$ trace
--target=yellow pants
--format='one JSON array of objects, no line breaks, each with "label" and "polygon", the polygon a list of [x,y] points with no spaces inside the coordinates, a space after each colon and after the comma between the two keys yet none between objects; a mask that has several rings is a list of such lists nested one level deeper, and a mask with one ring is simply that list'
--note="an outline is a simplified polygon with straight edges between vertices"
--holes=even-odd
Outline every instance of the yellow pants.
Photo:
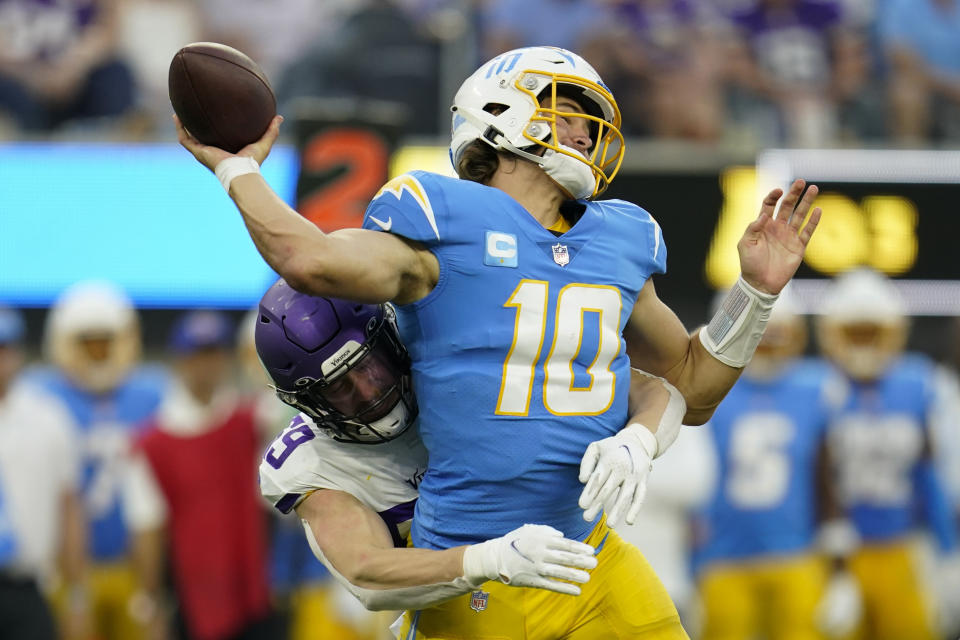
[{"label": "yellow pants", "polygon": [[[146,637],[146,630],[132,618],[129,609],[129,602],[137,588],[137,580],[132,568],[127,562],[119,561],[111,563],[93,564],[88,571],[88,589],[91,629],[93,636],[96,640],[139,640]],[[53,596],[53,606],[59,617],[67,614],[67,595],[61,588]]]},{"label": "yellow pants", "polygon": [[498,582],[486,582],[480,589],[434,607],[415,612],[406,612],[398,639],[403,640],[611,640],[640,638],[654,640],[689,640],[681,625],[677,612],[664,588],[639,550],[624,541],[601,521],[585,542],[602,547],[598,553],[599,563],[579,596],[571,596],[540,589],[510,587]]},{"label": "yellow pants", "polygon": [[910,541],[899,541],[888,545],[871,545],[862,547],[850,558],[850,569],[857,579],[862,592],[864,608],[864,621],[859,637],[871,640],[931,640],[936,637],[932,629],[931,599],[927,596],[919,576],[917,555]]},{"label": "yellow pants", "polygon": [[818,640],[822,637],[815,627],[815,611],[824,590],[827,575],[825,562],[815,557],[807,555],[755,563],[712,566],[704,570],[699,581],[699,587],[704,608],[704,624],[702,640],[748,640],[759,635],[774,640]]},{"label": "yellow pants", "polygon": [[368,621],[349,624],[338,615],[336,598],[331,590],[334,586],[331,580],[327,582],[319,582],[299,587],[290,596],[291,616],[290,640],[381,640],[378,630],[387,628],[396,617],[396,612],[384,612],[370,613]]}]

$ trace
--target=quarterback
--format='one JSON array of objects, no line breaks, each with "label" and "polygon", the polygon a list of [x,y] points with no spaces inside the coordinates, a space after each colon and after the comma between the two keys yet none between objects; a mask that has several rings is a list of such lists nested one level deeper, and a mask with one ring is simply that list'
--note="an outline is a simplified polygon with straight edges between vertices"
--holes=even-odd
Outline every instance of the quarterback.
[{"label": "quarterback", "polygon": [[[473,590],[489,579],[576,595],[589,576],[584,570],[595,567],[594,547],[567,539],[550,527],[525,525],[501,538],[468,547],[443,550],[395,549],[406,545],[419,483],[427,468],[427,455],[414,425],[418,410],[410,385],[409,359],[397,333],[390,306],[368,305],[298,293],[280,280],[265,293],[259,308],[255,335],[258,354],[283,401],[302,411],[268,448],[260,467],[261,493],[282,513],[298,512],[315,555],[347,589],[372,610],[425,607]],[[666,419],[678,423],[684,411],[683,398],[667,383],[636,372],[632,392],[634,404],[644,404],[641,418],[653,423]],[[668,401],[664,408],[657,401],[657,393]],[[664,411],[659,419],[652,412]]]},{"label": "quarterback", "polygon": [[590,580],[576,601],[538,589],[520,597],[492,582],[479,616],[464,597],[409,615],[404,631],[409,638],[510,638],[685,637],[673,604],[640,553],[611,531],[606,521],[635,520],[651,461],[670,445],[678,430],[628,421],[630,366],[664,377],[685,396],[688,422],[702,423],[729,389],[752,354],[776,296],[796,270],[821,213],[810,208],[818,190],[796,180],[774,214],[783,192],[771,191],[740,243],[742,277],[707,330],[692,335],[657,297],[650,276],[665,271],[666,251],[659,227],[650,214],[627,201],[593,201],[615,176],[624,152],[617,102],[588,63],[569,51],[544,46],[510,51],[485,64],[466,80],[454,99],[451,156],[461,180],[416,171],[389,182],[369,204],[362,228],[323,233],[286,205],[257,174],[279,131],[278,117],[263,138],[235,155],[199,143],[177,123],[180,142],[221,179],[265,260],[297,290],[364,302],[396,304],[401,337],[410,354],[413,388],[420,402],[419,428],[430,462],[420,485],[411,534],[414,547],[439,550],[491,540],[527,523],[546,525],[598,548],[600,579]]}]

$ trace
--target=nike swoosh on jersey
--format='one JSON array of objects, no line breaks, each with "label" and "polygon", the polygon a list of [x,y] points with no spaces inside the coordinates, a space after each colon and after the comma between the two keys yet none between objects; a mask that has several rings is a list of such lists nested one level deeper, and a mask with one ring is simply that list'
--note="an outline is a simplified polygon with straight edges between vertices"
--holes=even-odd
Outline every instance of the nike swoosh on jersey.
[{"label": "nike swoosh on jersey", "polygon": [[434,212],[426,191],[417,178],[409,174],[403,174],[394,178],[385,184],[372,199],[375,200],[388,193],[401,200],[403,191],[409,192],[414,198],[417,204],[425,216],[438,241],[440,237]]},{"label": "nike swoosh on jersey", "polygon": [[368,216],[370,220],[380,227],[383,231],[389,231],[392,227],[392,216],[388,218],[386,222],[383,221],[371,215],[372,216]]}]

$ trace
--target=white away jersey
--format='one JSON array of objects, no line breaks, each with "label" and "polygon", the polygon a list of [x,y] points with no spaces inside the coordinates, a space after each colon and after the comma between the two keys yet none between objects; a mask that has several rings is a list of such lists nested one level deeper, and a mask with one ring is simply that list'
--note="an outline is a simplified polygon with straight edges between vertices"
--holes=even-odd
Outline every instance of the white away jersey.
[{"label": "white away jersey", "polygon": [[416,424],[395,440],[379,444],[361,444],[340,442],[332,439],[307,416],[301,413],[293,419],[289,425],[268,448],[260,465],[260,485],[263,496],[282,513],[288,513],[312,492],[319,489],[335,489],[351,494],[381,516],[398,542],[401,531],[405,532],[412,517],[420,483],[427,466],[427,454],[420,440]]}]

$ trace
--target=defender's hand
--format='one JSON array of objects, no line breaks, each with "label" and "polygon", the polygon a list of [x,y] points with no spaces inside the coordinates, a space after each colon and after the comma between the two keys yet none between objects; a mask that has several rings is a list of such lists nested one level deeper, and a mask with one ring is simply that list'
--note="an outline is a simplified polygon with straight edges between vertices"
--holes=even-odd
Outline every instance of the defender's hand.
[{"label": "defender's hand", "polygon": [[511,586],[540,588],[571,595],[580,595],[580,587],[568,582],[585,583],[589,580],[589,574],[585,571],[596,567],[595,549],[587,544],[564,538],[561,532],[549,526],[526,524],[501,537],[470,546],[464,551],[463,562],[465,577],[473,584],[478,585],[487,580],[498,580]]},{"label": "defender's hand", "polygon": [[222,149],[202,144],[187,131],[175,114],[173,118],[176,128],[179,142],[185,148],[202,164],[212,171],[221,161],[234,155],[254,158],[258,164],[262,164],[268,155],[279,134],[279,128],[283,120],[282,116],[275,116],[264,135],[258,140],[246,146],[236,154],[232,154]]},{"label": "defender's hand", "polygon": [[603,508],[607,507],[607,523],[612,527],[619,523],[621,515],[625,514],[625,522],[633,524],[638,514],[646,493],[647,479],[652,467],[652,461],[657,452],[656,436],[641,424],[630,424],[614,436],[590,443],[581,461],[579,481],[586,484],[579,499],[579,506],[585,510],[583,516],[586,521],[592,521]]},{"label": "defender's hand", "polygon": [[[772,190],[763,201],[759,216],[747,228],[737,246],[740,260],[742,276],[750,285],[765,293],[778,294],[792,277],[801,263],[808,243],[821,217],[821,208],[816,208],[810,213],[810,208],[818,193],[817,185],[811,185],[800,199],[806,185],[805,180],[797,179],[784,197],[782,189]],[[777,213],[777,204],[782,195],[782,202]],[[804,225],[809,213],[809,221]]]}]

